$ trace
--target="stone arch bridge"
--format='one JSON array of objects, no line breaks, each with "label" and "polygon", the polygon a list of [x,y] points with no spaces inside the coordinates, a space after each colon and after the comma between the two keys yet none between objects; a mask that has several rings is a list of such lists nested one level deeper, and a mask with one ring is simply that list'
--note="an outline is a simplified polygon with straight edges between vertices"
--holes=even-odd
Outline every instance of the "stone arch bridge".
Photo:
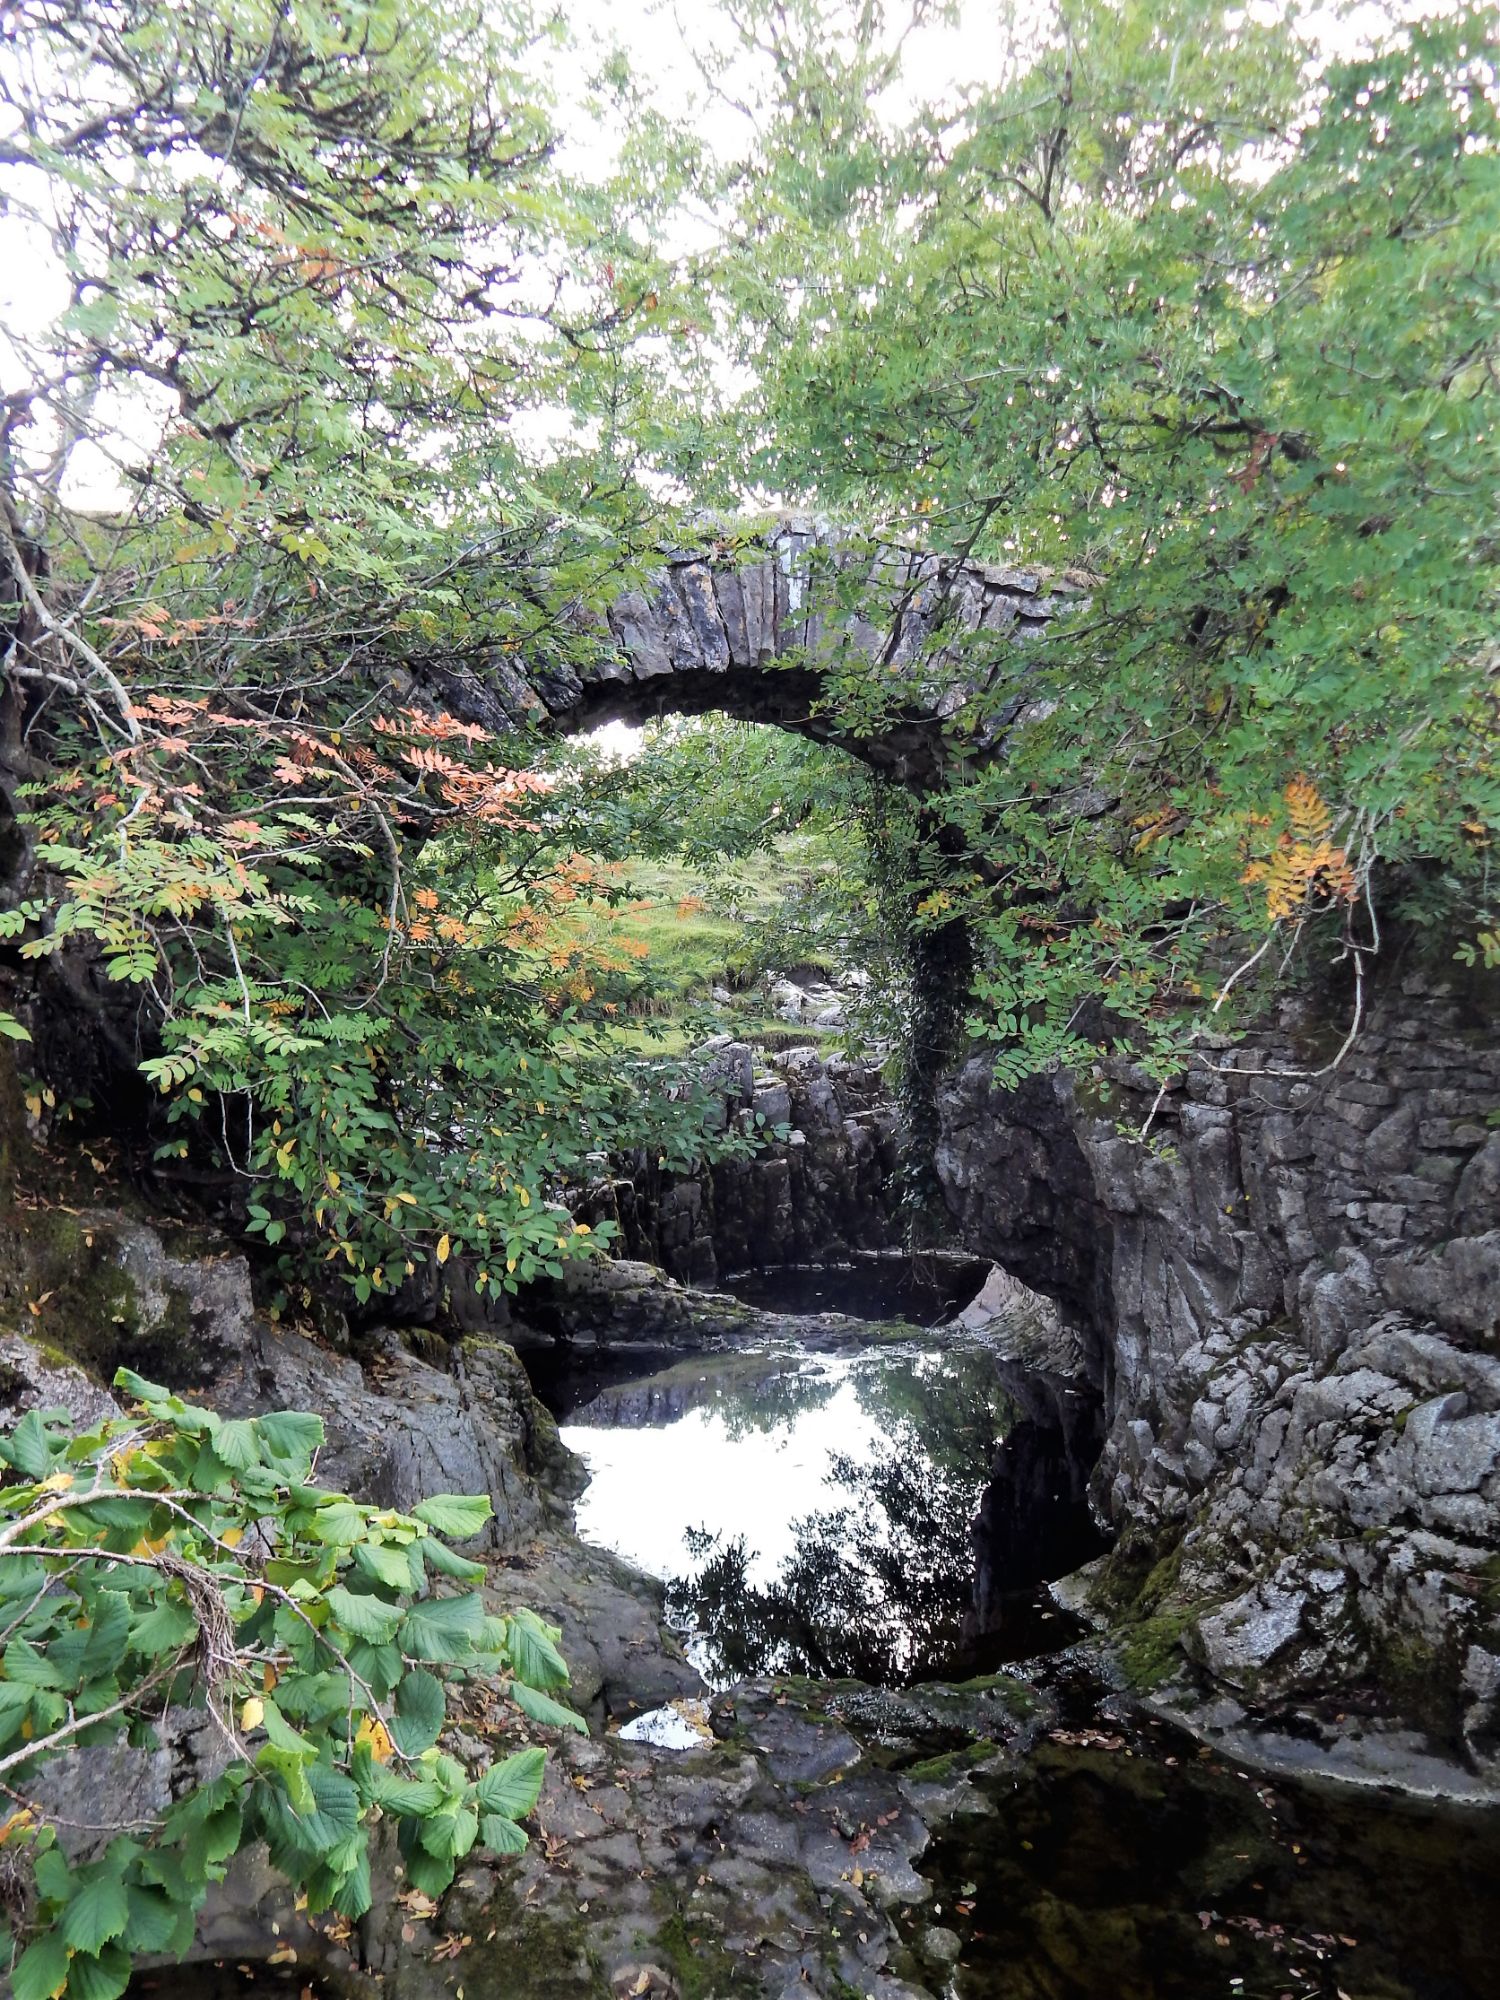
[{"label": "stone arch bridge", "polygon": [[[1030,648],[1060,612],[1083,597],[1083,581],[1018,567],[996,567],[903,546],[842,538],[806,518],[790,517],[747,550],[671,555],[643,589],[623,592],[602,616],[585,620],[584,662],[528,671],[500,650],[424,665],[420,684],[451,713],[499,733],[537,724],[571,734],[613,720],[640,722],[666,714],[721,712],[743,720],[773,724],[843,748],[918,791],[932,789],[959,764],[993,757],[1029,707]],[[838,714],[824,698],[834,676],[843,682]],[[981,703],[983,717],[969,724],[963,712]]]}]

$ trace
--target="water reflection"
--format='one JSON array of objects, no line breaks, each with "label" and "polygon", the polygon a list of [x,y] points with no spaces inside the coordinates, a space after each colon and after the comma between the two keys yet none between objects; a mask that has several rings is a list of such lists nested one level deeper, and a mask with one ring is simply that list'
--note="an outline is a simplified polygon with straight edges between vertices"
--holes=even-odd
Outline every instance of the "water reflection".
[{"label": "water reflection", "polygon": [[578,1513],[581,1532],[667,1580],[669,1616],[692,1637],[694,1663],[716,1684],[761,1671],[797,1671],[889,1682],[938,1674],[960,1659],[975,1577],[970,1525],[1012,1411],[989,1355],[979,1349],[936,1352],[902,1344],[831,1358],[758,1353],[699,1357],[629,1383],[609,1385],[570,1415],[562,1435],[589,1465],[593,1480]]}]

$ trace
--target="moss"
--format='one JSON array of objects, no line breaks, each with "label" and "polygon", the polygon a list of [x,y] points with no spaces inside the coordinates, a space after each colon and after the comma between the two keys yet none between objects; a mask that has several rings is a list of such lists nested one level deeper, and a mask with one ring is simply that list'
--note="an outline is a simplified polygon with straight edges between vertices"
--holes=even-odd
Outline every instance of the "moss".
[{"label": "moss", "polygon": [[1009,1711],[1019,1719],[1025,1719],[1036,1713],[1040,1706],[1040,1699],[1034,1687],[1019,1678],[1003,1673],[979,1676],[951,1684],[953,1692],[964,1694],[991,1694],[1001,1698]]},{"label": "moss", "polygon": [[712,1996],[758,1993],[761,1987],[752,1962],[748,1967],[707,1932],[711,1921],[705,1912],[700,1924],[677,1908],[667,1891],[659,1892],[658,1903],[665,1913],[651,1935],[640,1940],[643,1951],[648,1951],[674,1978],[685,2000],[712,2000]]},{"label": "moss", "polygon": [[962,1748],[929,1758],[904,1768],[902,1776],[920,1783],[945,1783],[988,1761],[1000,1751],[1001,1746],[989,1739],[982,1738]]},{"label": "moss", "polygon": [[[1160,1685],[1190,1662],[1184,1642],[1203,1615],[1221,1600],[1210,1597],[1185,1601],[1181,1594],[1181,1574],[1187,1546],[1187,1527],[1178,1528],[1165,1550],[1160,1541],[1144,1537],[1120,1546],[1107,1560],[1092,1591],[1093,1602],[1110,1617],[1108,1640],[1123,1675],[1131,1687],[1147,1690]],[[1199,1558],[1206,1553],[1201,1542],[1194,1545]]]},{"label": "moss", "polygon": [[1122,1671],[1131,1687],[1146,1690],[1159,1686],[1189,1662],[1182,1640],[1196,1624],[1202,1608],[1178,1605],[1143,1620],[1115,1637],[1115,1653]]},{"label": "moss", "polygon": [[1125,1094],[1119,1086],[1105,1078],[1079,1074],[1073,1080],[1073,1095],[1075,1104],[1087,1117],[1113,1121],[1119,1115]]}]

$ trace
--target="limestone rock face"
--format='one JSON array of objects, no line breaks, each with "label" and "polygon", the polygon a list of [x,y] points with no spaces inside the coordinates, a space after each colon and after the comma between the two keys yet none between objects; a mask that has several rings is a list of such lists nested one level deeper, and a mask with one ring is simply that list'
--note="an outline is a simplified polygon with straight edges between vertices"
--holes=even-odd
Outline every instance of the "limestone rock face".
[{"label": "limestone rock face", "polygon": [[1148,1615],[1180,1666],[1189,1654],[1220,1683],[1261,1701],[1369,1688],[1483,1756],[1494,1742],[1500,1559],[1500,1066],[1488,1008],[1418,974],[1380,992],[1348,1057],[1315,1077],[1305,1010],[1232,1049],[1206,1052],[1158,1107],[1151,1145],[1136,1140],[1156,1091],[1124,1064],[999,1092],[978,1056],[948,1080],[938,1168],[965,1241],[1058,1298],[1084,1329],[1087,1365],[1108,1429],[1092,1493],[1122,1542],[1104,1577],[1112,1611]]},{"label": "limestone rock face", "polygon": [[897,1209],[900,1122],[877,1067],[799,1047],[768,1058],[727,1038],[707,1045],[708,1071],[725,1095],[725,1119],[768,1135],[756,1154],[686,1175],[665,1174],[645,1155],[615,1163],[614,1176],[591,1187],[577,1207],[584,1220],[615,1220],[625,1258],[651,1263],[686,1286],[713,1287],[728,1273],[766,1266],[836,1260],[853,1253],[894,1248],[902,1241]]}]

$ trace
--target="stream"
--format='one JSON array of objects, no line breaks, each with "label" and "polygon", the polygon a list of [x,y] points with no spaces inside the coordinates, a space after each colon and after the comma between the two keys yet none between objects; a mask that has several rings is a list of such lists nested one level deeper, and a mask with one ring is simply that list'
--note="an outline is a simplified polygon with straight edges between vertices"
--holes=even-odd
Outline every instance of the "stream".
[{"label": "stream", "polygon": [[[1108,1688],[1078,1642],[1082,1628],[1026,1575],[1002,1599],[1006,1615],[987,1631],[976,1622],[975,1512],[1018,1411],[985,1344],[915,1323],[953,1308],[910,1287],[898,1301],[869,1272],[763,1274],[732,1288],[775,1312],[841,1311],[870,1317],[839,1339],[694,1353],[650,1349],[531,1357],[535,1384],[592,1475],[577,1514],[580,1533],[666,1581],[668,1617],[710,1688],[753,1676],[800,1674],[892,1686],[957,1681],[1010,1661],[1057,1699],[1061,1718],[1011,1771],[977,1779],[978,1805],[940,1827],[921,1866],[938,1891],[932,1920],[952,1932],[952,2000],[1492,2000],[1500,1991],[1500,1814],[1309,1782],[1270,1781],[1216,1755]],[[1078,1547],[1079,1523],[1071,1520],[1056,1547]],[[1060,1511],[1074,1506],[1062,1480],[1051,1497]]]}]

